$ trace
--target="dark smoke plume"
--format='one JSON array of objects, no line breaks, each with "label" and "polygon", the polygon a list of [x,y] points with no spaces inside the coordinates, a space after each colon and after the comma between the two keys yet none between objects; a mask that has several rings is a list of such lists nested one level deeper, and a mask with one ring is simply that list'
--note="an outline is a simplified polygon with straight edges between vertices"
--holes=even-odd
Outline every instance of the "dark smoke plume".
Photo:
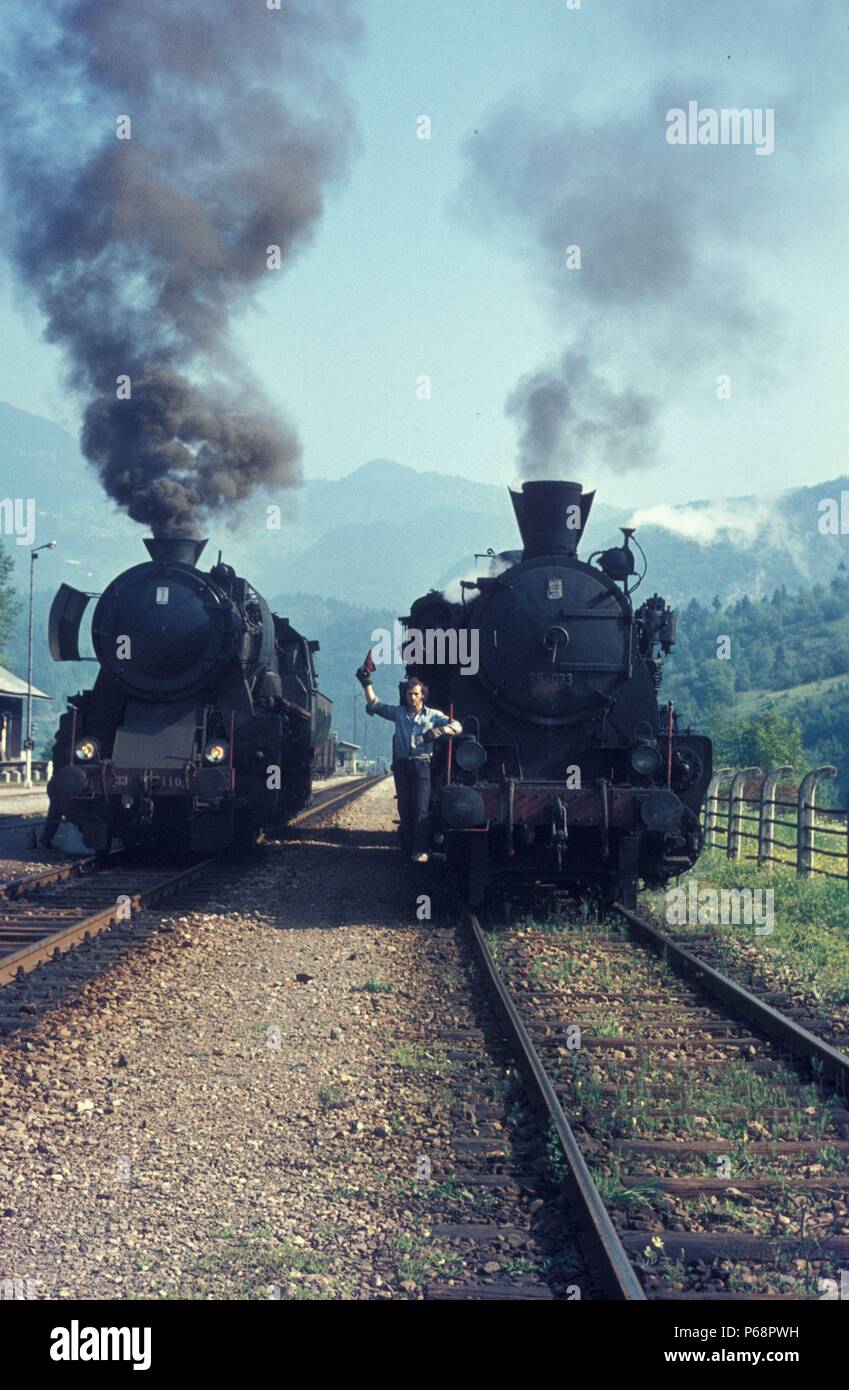
[{"label": "dark smoke plume", "polygon": [[[520,426],[522,465],[534,477],[563,465],[574,477],[580,460],[568,454],[582,436],[615,445],[614,468],[654,460],[653,450],[642,453],[649,418],[657,405],[649,397],[598,392],[598,374],[650,389],[666,400],[702,398],[720,372],[746,372],[762,391],[783,343],[776,296],[771,254],[816,207],[834,207],[834,192],[809,154],[846,108],[845,47],[837,40],[843,9],[838,0],[823,0],[814,23],[809,8],[790,0],[713,0],[708,6],[682,7],[680,0],[653,0],[652,6],[610,5],[610,22],[631,31],[635,55],[626,86],[612,82],[608,98],[592,69],[568,68],[539,100],[524,93],[506,100],[475,121],[477,132],[466,144],[467,171],[456,204],[493,245],[508,246],[529,269],[529,288],[572,348],[562,357],[563,372],[547,369],[521,382],[508,399],[507,410]],[[674,149],[666,141],[666,112],[692,99],[709,106],[772,107],[776,112],[776,154],[757,159],[750,148]],[[640,56],[650,39],[654,72],[640,72]],[[566,268],[569,246],[581,247],[581,269]],[[588,356],[593,370],[575,374],[576,357]]]},{"label": "dark smoke plume", "polygon": [[[61,0],[13,22],[11,70],[0,105],[6,197],[5,240],[14,265],[46,316],[46,336],[66,349],[72,385],[86,397],[82,444],[111,498],[160,533],[193,531],[207,514],[228,508],[260,485],[294,486],[300,481],[298,437],[271,409],[227,345],[230,321],[273,276],[266,248],[279,247],[282,266],[310,241],[322,213],[324,190],[348,165],[353,127],[336,75],[337,62],[357,37],[356,0],[283,0],[279,10],[257,0]],[[131,139],[116,139],[119,117],[131,120]],[[131,397],[122,400],[118,377],[130,377]]]},{"label": "dark smoke plume", "polygon": [[521,476],[529,479],[576,473],[589,462],[620,472],[654,463],[657,453],[657,420],[660,402],[649,395],[629,389],[618,392],[592,368],[586,354],[570,349],[551,367],[523,377],[508,398],[505,412],[519,424],[519,460]]},{"label": "dark smoke plume", "polygon": [[[606,378],[614,366],[616,381],[651,381],[671,392],[680,387],[681,372],[743,353],[760,337],[772,316],[741,267],[740,242],[748,204],[757,192],[745,186],[751,170],[706,150],[707,159],[678,159],[665,140],[665,110],[676,103],[663,88],[633,102],[628,110],[589,115],[577,105],[559,100],[555,112],[532,109],[521,99],[491,111],[479,136],[466,145],[469,164],[461,201],[492,238],[493,232],[514,243],[532,271],[534,287],[556,324],[570,326],[571,344],[558,363],[522,379],[507,399],[506,412],[519,426],[519,465],[523,477],[575,476],[588,459],[617,473],[657,462],[660,400],[635,386],[617,392]],[[569,247],[580,247],[581,268],[566,269]]]}]

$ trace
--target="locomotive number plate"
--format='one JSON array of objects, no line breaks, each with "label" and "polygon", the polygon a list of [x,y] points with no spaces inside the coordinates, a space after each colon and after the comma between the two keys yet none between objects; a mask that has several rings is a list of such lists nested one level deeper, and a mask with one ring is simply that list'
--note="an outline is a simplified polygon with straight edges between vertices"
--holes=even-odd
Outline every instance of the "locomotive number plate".
[{"label": "locomotive number plate", "polygon": [[549,600],[556,599],[562,599],[563,595],[563,583],[562,579],[556,578],[548,578],[546,582],[546,596]]},{"label": "locomotive number plate", "polygon": [[538,672],[534,673],[530,673],[531,680],[564,685],[571,685],[573,682],[573,675],[569,672]]},{"label": "locomotive number plate", "polygon": [[155,600],[157,605],[167,605],[169,601],[169,588],[166,586],[160,586],[156,588]]}]

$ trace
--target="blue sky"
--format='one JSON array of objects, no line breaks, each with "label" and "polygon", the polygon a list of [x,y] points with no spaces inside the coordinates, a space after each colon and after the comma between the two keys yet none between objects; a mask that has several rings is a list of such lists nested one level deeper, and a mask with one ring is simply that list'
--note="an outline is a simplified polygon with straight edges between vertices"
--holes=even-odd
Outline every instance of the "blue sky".
[{"label": "blue sky", "polygon": [[[646,392],[659,402],[657,458],[625,473],[574,450],[562,466],[613,504],[633,505],[771,491],[844,473],[847,417],[847,274],[846,107],[849,13],[835,0],[806,5],[790,0],[584,0],[577,11],[555,0],[364,0],[364,40],[347,67],[359,131],[359,152],[345,184],[329,192],[323,224],[309,249],[270,282],[233,331],[235,343],[301,435],[307,477],[338,477],[372,457],[390,457],[415,467],[505,484],[516,478],[516,427],[503,408],[516,383],[578,343],[613,389]],[[38,313],[18,298],[6,269],[0,294],[5,400],[76,428],[78,403],[63,387],[61,354],[41,341]],[[764,159],[749,148],[670,148],[665,141],[664,110],[693,98],[703,106],[774,107],[776,149]],[[639,207],[623,208],[642,188],[662,227],[680,218],[679,239],[657,240],[656,256],[678,255],[683,274],[659,279],[657,298],[619,289],[610,256],[620,256],[625,280],[648,254]],[[550,258],[562,228],[563,246],[577,236],[590,267],[595,239],[609,257],[596,293]],[[731,376],[732,399],[717,400],[716,377]],[[416,398],[419,375],[432,377],[432,399]],[[420,115],[433,120],[430,141],[415,138]],[[751,305],[751,322],[741,329],[730,308]]]}]

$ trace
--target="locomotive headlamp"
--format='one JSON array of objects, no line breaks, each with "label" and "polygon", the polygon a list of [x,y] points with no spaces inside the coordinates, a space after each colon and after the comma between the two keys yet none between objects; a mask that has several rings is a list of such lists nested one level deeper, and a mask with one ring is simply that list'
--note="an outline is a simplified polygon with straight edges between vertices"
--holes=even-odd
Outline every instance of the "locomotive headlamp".
[{"label": "locomotive headlamp", "polygon": [[215,765],[221,765],[226,761],[228,753],[228,746],[227,742],[221,739],[214,739],[207,744],[204,753],[205,760],[209,763]]},{"label": "locomotive headlamp", "polygon": [[99,752],[97,741],[91,738],[83,738],[76,743],[75,750],[75,757],[78,761],[87,763],[95,761],[98,758]]},{"label": "locomotive headlamp", "polygon": [[128,792],[124,792],[121,797],[121,805],[124,810],[129,811],[134,807],[136,799],[135,794]]},{"label": "locomotive headlamp", "polygon": [[652,776],[658,769],[661,757],[659,749],[653,744],[646,742],[640,742],[631,750],[630,761],[632,769],[639,774],[645,776]]},{"label": "locomotive headlamp", "polygon": [[474,738],[466,738],[456,747],[455,760],[458,766],[463,770],[470,773],[476,773],[480,771],[487,759],[486,749]]}]

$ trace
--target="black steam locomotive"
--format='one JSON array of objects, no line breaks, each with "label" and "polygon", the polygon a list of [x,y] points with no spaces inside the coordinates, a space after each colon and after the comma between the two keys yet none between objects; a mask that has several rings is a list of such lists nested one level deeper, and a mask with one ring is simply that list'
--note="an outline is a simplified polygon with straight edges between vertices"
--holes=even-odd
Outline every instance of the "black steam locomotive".
[{"label": "black steam locomotive", "polygon": [[441,769],[435,769],[432,814],[435,846],[462,879],[464,895],[472,905],[481,904],[492,886],[564,889],[633,905],[639,878],[653,887],[692,867],[701,850],[700,807],[712,770],[712,746],[708,738],[679,731],[672,707],[659,705],[662,661],[674,643],[676,616],[657,594],[635,609],[630,596],[644,575],[637,576],[631,529],[623,528],[623,544],[579,561],[576,552],[595,496],[574,482],[532,481],[511,496],[524,548],[492,557],[490,575],[462,583],[460,602],[452,603],[436,590],[416,600],[407,619],[408,671],[429,685],[429,702],[461,719],[465,736],[440,753]]},{"label": "black steam locomotive", "polygon": [[[52,821],[62,814],[79,828],[87,846],[102,852],[116,835],[127,846],[150,840],[196,851],[212,851],[251,841],[262,827],[279,825],[310,801],[313,750],[329,733],[331,704],[318,690],[313,658],[319,643],[306,640],[287,620],[272,614],[262,596],[221,559],[207,574],[196,567],[206,541],[184,538],[146,539],[150,559],[117,576],[101,595],[92,616],[92,642],[100,670],[92,689],[72,697],[57,734],[50,791]],[[79,660],[79,627],[90,596],[63,584],[54,600],[49,619],[49,644],[54,661]]]}]

